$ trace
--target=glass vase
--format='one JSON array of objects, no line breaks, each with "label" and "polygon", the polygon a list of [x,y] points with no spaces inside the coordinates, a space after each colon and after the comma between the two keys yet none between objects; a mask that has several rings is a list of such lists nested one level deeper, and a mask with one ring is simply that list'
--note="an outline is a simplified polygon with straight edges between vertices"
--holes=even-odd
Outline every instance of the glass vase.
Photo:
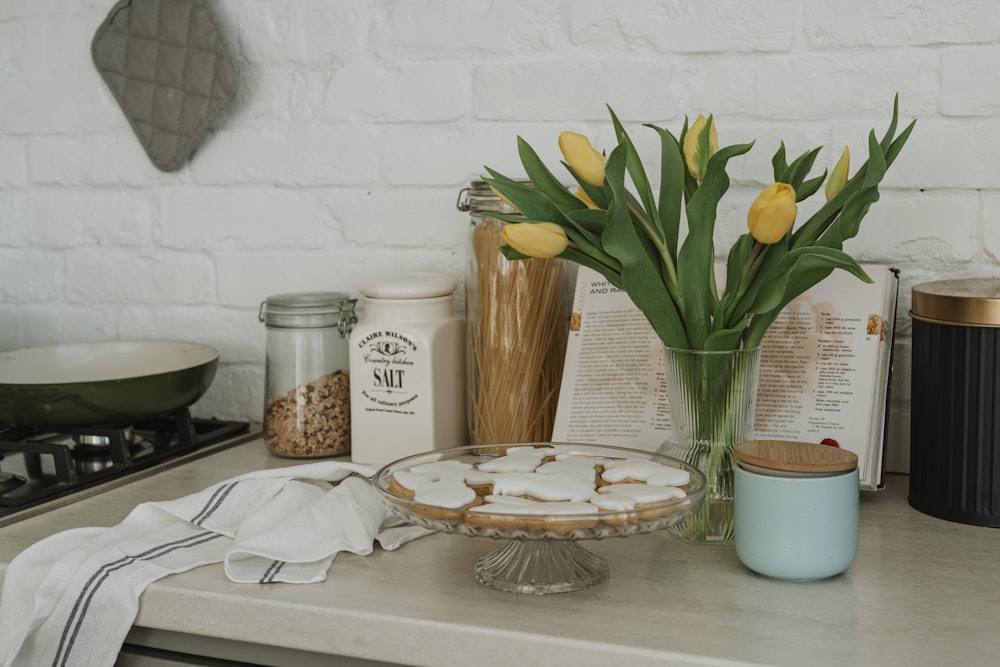
[{"label": "glass vase", "polygon": [[665,347],[666,386],[672,430],[670,437],[660,448],[661,453],[686,461],[704,472],[707,479],[707,495],[700,509],[685,521],[671,528],[673,533],[685,542],[731,544],[734,539],[734,464],[733,447],[736,443],[753,438],[760,355],[759,347],[732,351],[711,351],[689,350]]}]

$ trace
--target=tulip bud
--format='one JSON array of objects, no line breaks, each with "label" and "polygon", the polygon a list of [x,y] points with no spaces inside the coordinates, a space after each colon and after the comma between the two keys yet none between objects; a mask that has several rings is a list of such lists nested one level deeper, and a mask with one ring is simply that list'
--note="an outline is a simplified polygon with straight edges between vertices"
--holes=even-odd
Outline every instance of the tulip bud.
[{"label": "tulip bud", "polygon": [[583,188],[578,188],[575,195],[579,200],[586,204],[589,209],[600,209],[595,202],[594,202]]},{"label": "tulip bud", "polygon": [[[704,115],[700,114],[685,134],[683,142],[683,152],[688,170],[692,177],[699,182],[703,180],[709,159],[718,151],[718,137],[714,119],[706,119]],[[712,120],[708,138],[708,151],[699,150],[702,146],[701,136],[710,120]]]},{"label": "tulip bud", "polygon": [[566,233],[558,224],[547,222],[510,223],[501,229],[502,238],[505,242],[519,252],[530,257],[543,258],[555,257],[565,250],[568,244]]},{"label": "tulip bud", "polygon": [[560,134],[558,141],[560,149],[566,162],[581,179],[589,185],[602,186],[604,182],[606,158],[592,146],[588,138],[580,133],[565,131]]},{"label": "tulip bud", "polygon": [[748,228],[754,239],[763,244],[773,244],[782,239],[791,229],[795,220],[797,212],[795,192],[791,185],[779,182],[766,187],[758,196],[750,207],[748,215]]},{"label": "tulip bud", "polygon": [[843,153],[830,175],[825,186],[825,195],[827,201],[833,199],[844,187],[848,179],[848,174],[850,167],[850,157],[849,148],[845,146]]}]

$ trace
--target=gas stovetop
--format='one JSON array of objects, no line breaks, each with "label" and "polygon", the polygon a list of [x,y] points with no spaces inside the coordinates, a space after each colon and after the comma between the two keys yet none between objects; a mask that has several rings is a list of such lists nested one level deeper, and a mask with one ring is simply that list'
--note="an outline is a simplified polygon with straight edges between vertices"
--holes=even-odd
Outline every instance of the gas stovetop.
[{"label": "gas stovetop", "polygon": [[192,417],[188,409],[183,409],[172,415],[131,424],[105,427],[53,429],[8,425],[0,425],[0,527],[98,492],[116,481],[122,483],[150,474],[163,467],[176,464],[245,441],[239,437],[249,431],[249,423]]}]

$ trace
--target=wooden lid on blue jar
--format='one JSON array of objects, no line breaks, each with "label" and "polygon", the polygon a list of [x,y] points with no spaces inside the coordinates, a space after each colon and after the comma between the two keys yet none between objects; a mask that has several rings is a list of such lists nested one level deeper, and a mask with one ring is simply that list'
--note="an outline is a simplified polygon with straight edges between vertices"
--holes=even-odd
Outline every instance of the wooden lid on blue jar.
[{"label": "wooden lid on blue jar", "polygon": [[1000,327],[1000,279],[989,278],[985,279],[964,279],[933,281],[916,285],[912,288],[912,297],[911,316],[915,319],[928,322],[963,326]]},{"label": "wooden lid on blue jar", "polygon": [[835,446],[793,441],[769,440],[754,440],[737,443],[734,447],[735,458],[741,463],[771,471],[816,474],[835,474],[852,471],[857,467],[858,459],[857,454]]}]

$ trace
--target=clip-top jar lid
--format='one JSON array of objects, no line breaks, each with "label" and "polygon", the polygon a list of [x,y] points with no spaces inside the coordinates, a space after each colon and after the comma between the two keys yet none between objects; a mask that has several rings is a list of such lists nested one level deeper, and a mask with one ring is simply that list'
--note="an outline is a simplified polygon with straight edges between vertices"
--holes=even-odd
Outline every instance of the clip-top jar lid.
[{"label": "clip-top jar lid", "polygon": [[358,289],[365,297],[379,299],[416,299],[442,297],[452,295],[457,286],[456,279],[446,274],[430,272],[413,272],[364,281]]},{"label": "clip-top jar lid", "polygon": [[[475,180],[470,183],[469,187],[464,188],[460,191],[456,207],[461,211],[475,213],[497,213],[513,215],[520,215],[519,211],[508,202],[500,198],[496,192],[485,181]],[[529,180],[523,179],[516,182],[527,187],[534,187]]]},{"label": "clip-top jar lid", "polygon": [[914,319],[930,322],[956,325],[993,327],[1000,326],[1000,279],[988,278],[986,279],[962,279],[935,281],[916,285],[912,288],[912,299],[911,314]]},{"label": "clip-top jar lid", "polygon": [[340,292],[310,292],[306,293],[289,293],[269,296],[261,305],[258,315],[259,320],[270,326],[281,328],[322,327],[338,325],[344,320],[354,318],[355,299],[351,299],[348,294]]},{"label": "clip-top jar lid", "polygon": [[811,473],[833,474],[852,471],[857,467],[858,458],[855,453],[833,446],[800,442],[772,440],[754,440],[737,443],[734,447],[734,456],[739,462],[778,472]]}]

